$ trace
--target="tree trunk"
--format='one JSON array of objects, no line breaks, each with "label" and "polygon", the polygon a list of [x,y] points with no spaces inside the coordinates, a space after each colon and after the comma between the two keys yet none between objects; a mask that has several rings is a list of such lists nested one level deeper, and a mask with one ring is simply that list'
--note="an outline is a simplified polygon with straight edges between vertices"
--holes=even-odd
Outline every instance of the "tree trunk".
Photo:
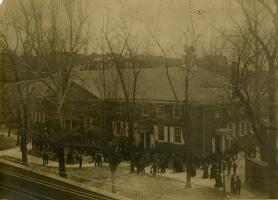
[{"label": "tree trunk", "polygon": [[28,165],[27,150],[27,141],[28,137],[27,126],[27,117],[28,119],[27,110],[27,104],[24,104],[23,107],[23,113],[22,126],[22,130],[20,132],[21,134],[20,149],[21,147],[22,159],[23,164]]},{"label": "tree trunk", "polygon": [[187,188],[191,188],[192,187],[191,184],[191,167],[192,169],[191,162],[192,164],[191,159],[191,152],[189,148],[187,150],[187,159],[186,157],[187,161],[186,168],[186,174],[187,172],[186,177],[186,186]]},{"label": "tree trunk", "polygon": [[59,167],[59,176],[66,178],[67,178],[66,172],[65,159],[65,154],[64,147],[61,143],[59,147],[58,146],[58,151]]},{"label": "tree trunk", "polygon": [[112,170],[111,173],[112,177],[111,175],[112,190],[112,193],[116,193],[115,180],[115,174],[116,170]]},{"label": "tree trunk", "polygon": [[130,151],[130,173],[135,173],[135,166],[134,161],[135,163],[135,158],[134,153],[135,155],[134,148],[134,135],[133,133],[134,129],[133,122],[129,122],[128,125],[129,129],[128,130],[129,139]]},{"label": "tree trunk", "polygon": [[188,105],[189,107],[188,98],[189,80],[189,73],[188,69],[186,69],[185,86],[185,92],[184,109],[183,126],[184,126],[183,135],[185,139],[186,137],[187,143],[187,154],[186,163],[187,161],[186,168],[187,172],[186,181],[186,186],[187,188],[191,188],[191,174],[192,162],[191,140],[191,135],[189,127],[189,118]]},{"label": "tree trunk", "polygon": [[8,127],[8,137],[12,136],[11,135],[11,129],[12,128]]},{"label": "tree trunk", "polygon": [[269,124],[270,126],[268,140],[268,152],[269,156],[268,160],[270,176],[269,178],[271,182],[270,181],[270,185],[269,198],[276,199],[278,198],[277,186],[278,186],[277,181],[276,183],[277,169],[277,143],[277,132],[276,127],[277,129],[276,122],[276,92],[275,87],[276,77],[275,79],[276,72],[275,68],[274,63],[269,63],[269,80],[268,84],[269,94]]}]

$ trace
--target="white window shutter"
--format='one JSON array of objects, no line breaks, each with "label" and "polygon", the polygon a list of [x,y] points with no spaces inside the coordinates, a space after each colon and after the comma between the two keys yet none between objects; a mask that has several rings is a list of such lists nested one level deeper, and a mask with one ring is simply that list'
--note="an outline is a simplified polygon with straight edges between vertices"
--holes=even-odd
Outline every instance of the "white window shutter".
[{"label": "white window shutter", "polygon": [[241,122],[237,123],[239,124],[239,135],[242,136],[242,126]]},{"label": "white window shutter", "polygon": [[164,126],[164,141],[167,142],[168,142],[168,127],[166,126]]},{"label": "white window shutter", "polygon": [[158,139],[158,126],[156,125],[154,125],[154,137],[157,142]]},{"label": "white window shutter", "polygon": [[44,124],[46,121],[45,117],[45,113],[42,114],[42,120]]},{"label": "white window shutter", "polygon": [[116,135],[117,126],[116,128],[117,123],[114,121],[112,121],[113,135]]},{"label": "white window shutter", "polygon": [[185,138],[182,136],[184,135],[183,132],[183,128],[181,128],[181,144],[185,144]]},{"label": "white window shutter", "polygon": [[129,128],[128,123],[124,123],[125,125],[125,132],[126,136],[128,136],[128,132]]},{"label": "white window shutter", "polygon": [[174,143],[174,135],[175,137],[174,132],[174,127],[170,127],[170,143]]},{"label": "white window shutter", "polygon": [[232,130],[233,138],[235,138],[236,133],[235,124],[236,123],[232,123]]},{"label": "white window shutter", "polygon": [[245,131],[245,135],[248,135],[248,130],[247,125],[248,127],[248,123],[249,122],[245,121],[245,127],[244,125]]}]

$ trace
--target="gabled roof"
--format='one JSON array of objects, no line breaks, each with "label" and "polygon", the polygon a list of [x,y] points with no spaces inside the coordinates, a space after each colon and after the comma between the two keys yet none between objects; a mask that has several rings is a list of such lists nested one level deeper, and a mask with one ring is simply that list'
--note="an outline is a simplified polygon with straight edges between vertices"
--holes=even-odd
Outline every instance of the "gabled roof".
[{"label": "gabled roof", "polygon": [[[195,67],[190,78],[189,93],[189,102],[222,102],[229,99],[229,80],[216,74],[201,68]],[[78,84],[90,92],[102,99],[106,98],[111,99],[124,100],[125,98],[119,76],[115,68],[110,69],[101,70],[76,71],[73,80]],[[176,101],[170,86],[165,67],[157,68],[148,68],[136,69],[138,76],[136,91],[136,100],[151,101]],[[185,69],[181,67],[169,67],[168,69],[170,78],[173,84],[173,86],[177,95],[178,101],[184,101],[184,91]],[[130,99],[133,91],[133,69],[121,69]]]},{"label": "gabled roof", "polygon": [[[57,84],[57,76],[56,74],[53,76],[40,79],[26,80],[22,81],[12,82],[5,84],[5,90],[2,91],[4,95],[7,95],[11,97],[15,97],[16,98],[18,94],[18,88],[22,93],[23,97],[39,98],[46,99],[50,100],[52,98],[56,98],[57,93],[56,95],[55,92],[59,89],[54,85]],[[95,96],[86,90],[84,90],[83,86],[82,88],[74,82],[71,81],[69,88],[67,92],[66,100],[85,101],[95,100],[98,98]],[[56,101],[56,99],[53,100]]]}]

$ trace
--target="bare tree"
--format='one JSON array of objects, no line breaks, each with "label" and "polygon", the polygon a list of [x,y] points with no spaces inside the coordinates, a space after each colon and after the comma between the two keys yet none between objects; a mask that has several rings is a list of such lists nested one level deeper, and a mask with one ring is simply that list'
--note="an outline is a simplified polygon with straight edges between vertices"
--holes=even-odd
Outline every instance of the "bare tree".
[{"label": "bare tree", "polygon": [[[126,28],[120,28],[110,31],[106,25],[106,29],[103,29],[103,35],[105,39],[107,46],[108,51],[111,56],[111,60],[116,70],[123,93],[125,104],[125,111],[128,127],[128,134],[130,150],[130,172],[133,173],[135,172],[134,167],[135,167],[134,160],[135,153],[134,146],[134,134],[135,114],[136,96],[136,92],[138,77],[140,70],[137,65],[136,60],[136,55],[138,51],[136,42],[131,36],[131,30],[127,30]],[[129,71],[131,68],[131,74]],[[129,66],[124,66],[126,64]]]},{"label": "bare tree", "polygon": [[171,76],[169,72],[168,58],[167,53],[157,38],[152,34],[152,38],[153,38],[157,46],[160,50],[164,59],[164,63],[166,75],[173,95],[176,102],[177,109],[180,105],[179,102],[182,101],[182,125],[183,123],[182,129],[183,137],[186,143],[186,173],[187,171],[186,187],[191,187],[192,165],[192,161],[193,151],[191,145],[191,137],[192,139],[190,127],[189,97],[190,81],[194,75],[194,69],[196,65],[196,49],[197,39],[195,36],[195,34],[183,31],[183,34],[185,39],[185,43],[184,48],[185,54],[183,58],[183,63],[184,71],[183,69],[184,91],[183,90],[184,97],[182,100],[178,99],[177,90],[174,85]]},{"label": "bare tree", "polygon": [[[237,98],[245,110],[253,130],[260,145],[262,154],[262,159],[268,162],[269,166],[270,178],[271,186],[269,194],[269,198],[277,198],[277,193],[275,188],[277,187],[277,150],[276,143],[277,139],[276,116],[276,107],[275,103],[276,99],[276,79],[278,43],[278,25],[277,21],[278,16],[277,7],[278,3],[276,0],[272,1],[257,0],[252,2],[239,0],[237,2],[240,7],[245,20],[244,24],[238,22],[230,15],[236,27],[234,35],[220,30],[215,27],[218,32],[230,43],[235,62],[232,64],[233,88],[234,98]],[[268,125],[266,124],[262,110],[268,110]],[[268,97],[268,108],[263,109],[265,98]],[[266,23],[272,18],[272,25]]]},{"label": "bare tree", "polygon": [[[16,49],[12,51],[7,35],[2,32],[1,34],[2,48],[15,59],[19,54],[22,59],[16,62],[26,69],[46,87],[54,97],[51,102],[56,109],[56,116],[54,117],[59,128],[59,133],[57,151],[59,159],[59,174],[65,177],[64,143],[63,145],[64,109],[64,103],[68,93],[71,84],[71,80],[73,69],[78,61],[78,54],[82,49],[88,40],[88,34],[85,30],[87,15],[82,12],[80,5],[76,0],[51,1],[45,2],[41,1],[27,0],[29,1],[18,1],[17,15],[7,24],[16,36]],[[47,79],[43,78],[47,75]]]}]

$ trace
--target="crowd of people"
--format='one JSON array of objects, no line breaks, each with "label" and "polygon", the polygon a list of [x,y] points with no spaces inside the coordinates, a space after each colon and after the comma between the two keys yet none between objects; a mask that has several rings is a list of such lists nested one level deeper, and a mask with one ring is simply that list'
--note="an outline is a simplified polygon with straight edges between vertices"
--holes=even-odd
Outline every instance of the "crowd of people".
[{"label": "crowd of people", "polygon": [[[241,181],[239,176],[235,176],[237,175],[237,159],[239,151],[239,146],[235,145],[221,154],[221,153],[212,154],[201,160],[202,161],[200,166],[199,167],[204,170],[203,171],[203,178],[207,179],[205,178],[215,179],[215,187],[220,188],[224,186],[222,176],[231,175],[231,193],[236,194],[240,194],[241,186]],[[210,168],[210,172],[209,174],[209,170]]]},{"label": "crowd of people", "polygon": [[[196,170],[198,169],[204,171],[202,176],[205,180],[209,178],[215,180],[215,187],[219,188],[223,187],[223,182],[222,175],[231,175],[231,193],[236,194],[240,194],[241,186],[241,181],[237,173],[237,161],[239,150],[239,146],[235,144],[224,152],[222,153],[213,153],[201,156],[197,154],[190,157],[191,161],[191,175],[192,177],[196,176]],[[150,173],[155,177],[159,173],[166,173],[166,168],[170,168],[169,163],[172,163],[173,174],[174,173],[184,172],[184,164],[186,165],[187,158],[185,158],[186,154],[182,155],[181,153],[171,154],[166,154],[155,152],[150,152],[136,151],[135,156],[135,166],[137,174],[145,175],[145,167],[150,165]],[[32,144],[34,149],[42,152],[43,165],[48,165],[48,150],[50,150],[50,147],[47,141],[47,136],[43,134],[38,137],[36,141],[35,137]],[[83,162],[82,152],[78,151],[78,152],[69,151],[66,160],[67,164],[73,164],[78,163],[81,169]],[[94,167],[102,167],[102,164],[106,159],[103,153],[91,151],[86,153],[92,157],[90,163],[94,163]],[[246,157],[250,157],[252,158],[256,157],[256,149],[254,145],[249,147],[244,150]],[[38,141],[42,141],[39,144]]]},{"label": "crowd of people", "polygon": [[[202,156],[196,155],[192,157],[191,171],[191,175],[193,178],[196,174],[196,169],[203,170],[203,178],[205,179],[209,178],[215,180],[215,187],[219,188],[223,187],[223,175],[231,175],[231,193],[236,194],[240,194],[241,186],[241,182],[240,178],[237,174],[237,169],[238,165],[237,162],[239,150],[239,146],[235,144],[231,148],[227,149],[224,153],[213,153]],[[154,177],[158,173],[165,173],[165,170],[168,166],[168,162],[171,158],[173,165],[173,173],[181,172],[185,170],[183,170],[183,163],[187,164],[186,163],[186,159],[182,159],[180,154],[173,154],[170,158],[166,159],[165,157],[154,156],[152,160],[151,169],[151,173]],[[141,167],[143,169],[144,164],[141,163],[144,161],[140,161],[140,166],[137,168]],[[137,172],[140,173],[140,168]]]}]

